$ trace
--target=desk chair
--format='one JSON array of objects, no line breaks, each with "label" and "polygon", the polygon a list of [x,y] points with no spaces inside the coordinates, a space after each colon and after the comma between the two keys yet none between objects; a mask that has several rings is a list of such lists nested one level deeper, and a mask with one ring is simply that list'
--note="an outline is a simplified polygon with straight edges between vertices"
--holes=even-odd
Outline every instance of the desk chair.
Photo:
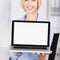
[{"label": "desk chair", "polygon": [[58,43],[59,33],[54,33],[52,44],[50,48],[53,52],[52,53],[51,55],[50,53],[48,60],[54,60],[55,58],[57,46]]}]

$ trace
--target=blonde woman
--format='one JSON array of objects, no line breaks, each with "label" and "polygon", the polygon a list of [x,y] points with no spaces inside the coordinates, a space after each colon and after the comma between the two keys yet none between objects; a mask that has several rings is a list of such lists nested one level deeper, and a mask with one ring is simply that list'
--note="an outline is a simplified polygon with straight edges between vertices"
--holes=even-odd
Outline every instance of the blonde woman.
[{"label": "blonde woman", "polygon": [[[26,13],[22,18],[18,19],[19,20],[32,21],[44,21],[46,20],[40,19],[40,18],[38,14],[38,10],[41,5],[41,0],[21,0],[21,3],[22,7]],[[15,53],[11,53],[11,60],[45,60],[46,56],[46,54],[44,52],[43,54],[38,52],[39,53],[32,54],[34,53],[27,53],[19,52],[17,53],[16,51]],[[52,39],[52,37],[53,33],[51,36],[51,41]]]},{"label": "blonde woman", "polygon": [[[38,10],[41,4],[41,0],[21,0],[21,3],[22,7],[26,13],[26,14],[23,18],[24,20],[33,21],[38,21],[38,17],[39,19],[38,14]],[[19,18],[19,20],[20,20],[20,19]]]}]

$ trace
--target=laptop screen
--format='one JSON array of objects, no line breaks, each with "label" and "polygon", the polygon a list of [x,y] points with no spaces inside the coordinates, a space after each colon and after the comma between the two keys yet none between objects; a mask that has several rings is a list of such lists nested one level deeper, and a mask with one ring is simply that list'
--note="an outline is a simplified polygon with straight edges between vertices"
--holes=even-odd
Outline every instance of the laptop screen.
[{"label": "laptop screen", "polygon": [[49,46],[49,41],[50,27],[50,22],[44,21],[16,21],[16,20],[12,22],[12,45],[16,45],[19,46],[23,45],[30,46],[35,46],[33,45],[38,46]]}]

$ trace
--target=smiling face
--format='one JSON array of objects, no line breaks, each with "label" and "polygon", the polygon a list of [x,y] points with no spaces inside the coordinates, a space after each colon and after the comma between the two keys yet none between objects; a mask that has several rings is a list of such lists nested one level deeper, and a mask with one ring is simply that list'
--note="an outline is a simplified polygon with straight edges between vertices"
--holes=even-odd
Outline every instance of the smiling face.
[{"label": "smiling face", "polygon": [[24,0],[23,5],[23,7],[26,12],[32,14],[30,13],[35,13],[37,11],[38,7],[38,0]]}]

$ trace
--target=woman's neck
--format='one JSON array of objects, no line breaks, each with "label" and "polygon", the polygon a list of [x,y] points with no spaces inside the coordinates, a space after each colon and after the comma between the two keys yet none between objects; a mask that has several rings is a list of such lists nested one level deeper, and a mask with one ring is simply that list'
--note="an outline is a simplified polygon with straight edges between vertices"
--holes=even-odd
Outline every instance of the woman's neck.
[{"label": "woman's neck", "polygon": [[37,21],[38,14],[36,13],[32,14],[27,14],[26,16],[26,20],[29,21]]}]

